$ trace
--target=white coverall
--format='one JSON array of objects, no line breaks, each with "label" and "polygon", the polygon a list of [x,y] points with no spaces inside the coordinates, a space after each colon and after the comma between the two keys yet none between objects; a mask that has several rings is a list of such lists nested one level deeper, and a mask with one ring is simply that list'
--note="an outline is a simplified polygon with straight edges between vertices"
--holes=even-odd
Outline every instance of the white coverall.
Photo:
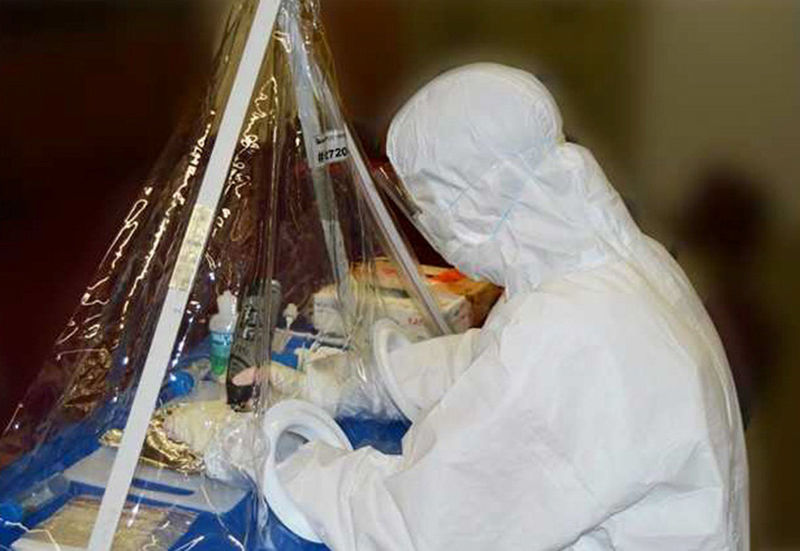
[{"label": "white coverall", "polygon": [[549,92],[531,74],[498,65],[476,64],[445,73],[421,89],[396,116],[388,133],[388,156],[421,212],[417,219],[433,246],[462,272],[504,286],[507,293],[481,329],[412,346],[396,356],[412,374],[403,388],[425,412],[404,437],[402,456],[388,456],[368,447],[348,453],[317,442],[304,446],[278,469],[289,493],[328,546],[338,550],[736,550],[749,549],[747,465],[738,404],[725,355],[714,327],[683,272],[663,248],[639,230],[588,149],[564,141],[559,110]]}]

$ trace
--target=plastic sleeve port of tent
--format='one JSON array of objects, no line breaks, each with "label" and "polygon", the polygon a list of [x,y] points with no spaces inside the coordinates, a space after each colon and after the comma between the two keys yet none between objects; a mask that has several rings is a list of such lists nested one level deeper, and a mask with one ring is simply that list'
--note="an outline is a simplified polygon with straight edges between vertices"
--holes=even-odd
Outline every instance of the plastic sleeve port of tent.
[{"label": "plastic sleeve port of tent", "polygon": [[390,359],[391,352],[400,348],[413,344],[411,340],[402,330],[397,323],[389,319],[382,319],[373,324],[372,335],[372,342],[375,365],[384,387],[394,404],[410,422],[415,422],[420,415],[420,409],[407,398],[400,385]]},{"label": "plastic sleeve port of tent", "polygon": [[352,451],[352,447],[346,435],[332,417],[322,409],[308,402],[297,400],[286,400],[275,405],[265,413],[263,428],[269,444],[269,450],[265,464],[263,480],[263,492],[268,506],[279,520],[292,532],[305,540],[316,543],[323,543],[311,526],[303,513],[299,510],[283,488],[277,473],[279,442],[282,435],[289,433],[299,436],[308,441],[320,440],[332,446]]}]

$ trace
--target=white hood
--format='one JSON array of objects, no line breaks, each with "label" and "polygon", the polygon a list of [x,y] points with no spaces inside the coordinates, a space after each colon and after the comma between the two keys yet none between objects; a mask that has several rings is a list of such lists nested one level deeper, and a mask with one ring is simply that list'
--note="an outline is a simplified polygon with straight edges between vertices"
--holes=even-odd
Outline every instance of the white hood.
[{"label": "white hood", "polygon": [[414,96],[396,116],[389,130],[387,151],[392,164],[422,213],[417,221],[434,247],[449,261],[469,276],[484,278],[512,291],[532,288],[556,275],[598,265],[638,232],[619,197],[588,150],[563,140],[561,115],[554,100],[545,87],[529,73],[493,64],[475,64],[443,74]]}]

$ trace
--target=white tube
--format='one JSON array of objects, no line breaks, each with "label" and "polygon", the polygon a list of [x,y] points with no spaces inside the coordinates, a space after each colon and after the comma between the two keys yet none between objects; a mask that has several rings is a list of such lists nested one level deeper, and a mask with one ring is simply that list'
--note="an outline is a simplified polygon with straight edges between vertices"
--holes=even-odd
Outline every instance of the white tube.
[{"label": "white tube", "polygon": [[[332,204],[328,204],[332,198],[332,194],[326,195],[325,190],[331,187],[329,182],[323,182],[328,173],[322,168],[315,168],[311,144],[312,140],[320,134],[319,115],[316,103],[314,77],[318,82],[319,87],[316,91],[321,101],[332,108],[334,119],[340,123],[346,135],[349,153],[355,165],[357,184],[389,247],[401,270],[409,280],[412,294],[421,303],[438,334],[451,334],[452,330],[418,269],[415,261],[379,194],[361,154],[361,150],[344,120],[338,106],[338,100],[333,94],[322,71],[312,63],[295,17],[291,13],[285,23],[291,38],[292,70],[299,115],[309,164],[315,183],[315,190],[324,225],[327,216],[332,217],[332,227],[325,235],[330,255],[335,258],[344,254],[342,245],[341,230]],[[340,283],[347,280],[346,274],[339,274]],[[344,269],[340,263],[334,267],[338,272]],[[347,299],[346,293],[342,298]]]},{"label": "white tube", "polygon": [[290,36],[291,50],[290,54],[293,85],[309,169],[311,173],[315,195],[327,251],[334,271],[339,298],[343,303],[345,315],[354,314],[355,300],[349,282],[349,262],[344,245],[344,239],[336,210],[333,188],[326,167],[315,164],[313,142],[321,133],[320,116],[314,93],[314,84],[311,73],[312,65],[293,10],[290,10],[282,22]]}]

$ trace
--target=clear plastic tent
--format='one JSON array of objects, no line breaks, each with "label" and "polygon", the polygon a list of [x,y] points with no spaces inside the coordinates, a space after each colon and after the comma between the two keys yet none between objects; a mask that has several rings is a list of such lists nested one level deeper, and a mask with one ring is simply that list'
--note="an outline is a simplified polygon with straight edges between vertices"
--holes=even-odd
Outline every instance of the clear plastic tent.
[{"label": "clear plastic tent", "polygon": [[395,453],[408,423],[383,392],[372,362],[373,327],[387,317],[386,298],[377,281],[377,263],[392,262],[429,335],[448,332],[448,320],[420,276],[415,261],[379,197],[342,112],[315,0],[263,0],[238,3],[230,14],[209,87],[198,113],[176,132],[125,219],[42,371],[0,439],[0,549],[295,549],[320,547],[289,532],[265,506],[263,465],[273,446],[261,430],[264,412],[286,398],[310,398],[335,420],[352,446],[371,445]]}]

